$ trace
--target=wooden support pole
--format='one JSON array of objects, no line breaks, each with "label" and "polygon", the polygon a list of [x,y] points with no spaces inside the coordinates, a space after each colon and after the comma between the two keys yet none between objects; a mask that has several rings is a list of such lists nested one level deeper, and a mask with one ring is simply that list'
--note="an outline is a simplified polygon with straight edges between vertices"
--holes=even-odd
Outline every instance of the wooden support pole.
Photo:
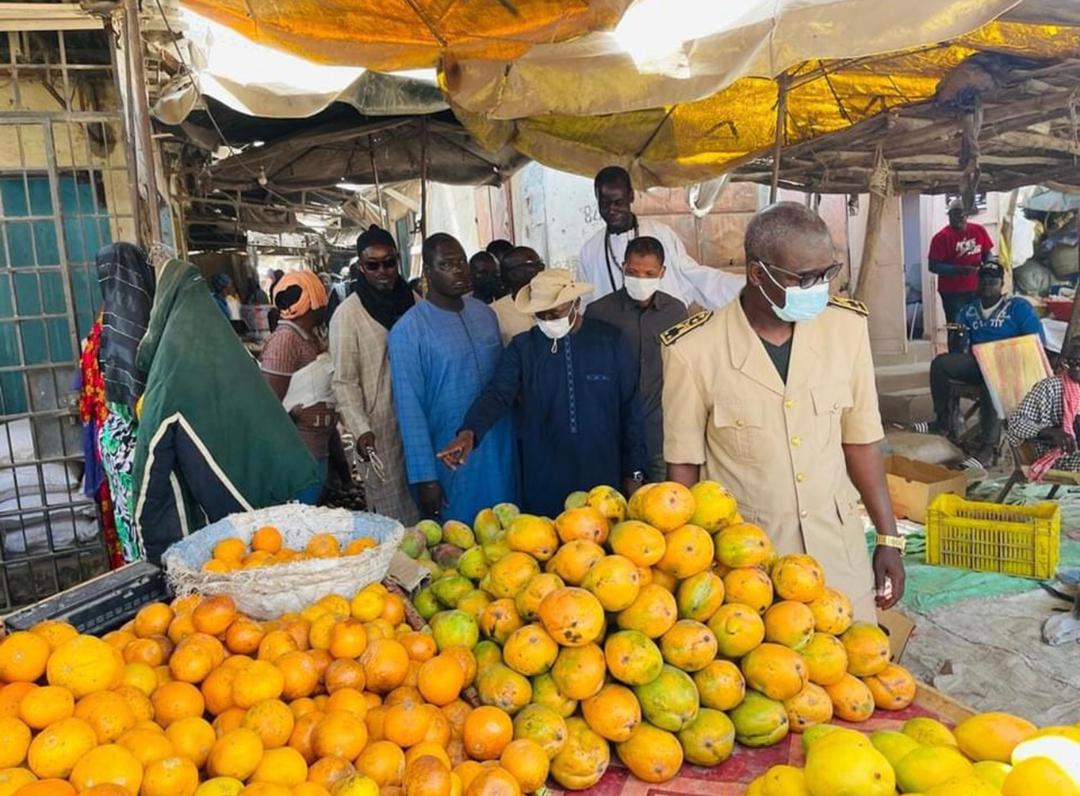
[{"label": "wooden support pole", "polygon": [[421,194],[420,210],[421,214],[420,225],[421,239],[426,241],[427,233],[427,170],[428,148],[428,130],[426,117],[421,120],[421,162],[420,166]]},{"label": "wooden support pole", "polygon": [[[148,251],[152,244],[161,242],[162,238],[158,192],[154,165],[152,129],[149,114],[139,17],[139,0],[124,0],[125,20],[125,51],[128,59],[131,81],[128,100],[131,104],[133,128],[130,132],[136,142],[136,151],[142,154],[143,171],[141,175],[146,194],[145,208],[149,233],[151,240],[142,242]],[[138,163],[132,163],[131,167],[138,169]]]},{"label": "wooden support pole", "polygon": [[[1074,295],[1070,316],[1062,346],[1062,354],[1064,355],[1074,334],[1080,332],[1080,301],[1076,300],[1078,296]],[[1080,214],[1078,214],[1076,223],[1078,232],[1080,232]],[[1077,247],[1078,257],[1080,257],[1080,246]]]},{"label": "wooden support pole", "polygon": [[886,198],[886,194],[874,191],[870,195],[870,204],[867,217],[867,224],[854,297],[859,300],[865,302],[875,263],[876,248],[880,235],[880,230]]},{"label": "wooden support pole", "polygon": [[786,123],[786,104],[789,79],[787,74],[783,73],[777,79],[778,90],[775,139],[773,154],[772,173],[770,185],[770,204],[777,201],[782,153],[786,137],[785,131]]}]

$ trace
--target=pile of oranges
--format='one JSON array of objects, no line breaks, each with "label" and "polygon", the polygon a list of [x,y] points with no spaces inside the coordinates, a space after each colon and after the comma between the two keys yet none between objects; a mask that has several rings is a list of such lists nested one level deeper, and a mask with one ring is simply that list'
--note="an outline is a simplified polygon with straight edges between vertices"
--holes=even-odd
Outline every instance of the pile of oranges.
[{"label": "pile of oranges", "polygon": [[403,598],[374,583],[351,597],[329,595],[300,613],[261,623],[238,613],[229,596],[190,596],[145,606],[129,624],[100,638],[80,634],[69,624],[52,620],[0,640],[0,796],[288,796],[513,796],[539,787],[547,776],[548,755],[533,741],[514,741],[510,715],[495,707],[473,708],[460,697],[476,676],[477,662],[468,647],[438,649],[432,636],[407,626]]},{"label": "pile of oranges", "polygon": [[223,573],[243,569],[253,569],[295,562],[308,559],[331,558],[342,556],[357,555],[377,545],[376,541],[369,537],[356,538],[343,547],[335,536],[329,533],[317,533],[311,536],[303,550],[290,549],[284,546],[281,532],[273,526],[264,526],[254,531],[249,544],[236,537],[227,538],[214,545],[212,557],[203,564],[201,569],[205,572]]}]

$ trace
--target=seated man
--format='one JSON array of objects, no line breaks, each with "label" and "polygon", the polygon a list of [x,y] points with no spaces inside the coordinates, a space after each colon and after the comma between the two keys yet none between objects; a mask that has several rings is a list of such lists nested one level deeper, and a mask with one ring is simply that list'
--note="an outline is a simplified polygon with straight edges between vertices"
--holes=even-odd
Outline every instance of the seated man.
[{"label": "seated man", "polygon": [[[966,335],[968,344],[974,345],[1034,334],[1042,337],[1041,325],[1030,303],[1020,297],[1003,295],[1004,269],[997,261],[989,261],[979,268],[978,297],[960,310],[956,320]],[[951,422],[949,415],[950,381],[982,386],[982,397],[980,403],[980,441],[975,456],[982,464],[990,464],[1000,433],[1000,423],[976,359],[969,351],[941,354],[932,361],[930,372],[930,384],[936,419],[927,424],[916,424],[916,430],[949,435]]]},{"label": "seated man", "polygon": [[1080,471],[1080,452],[1077,445],[1077,421],[1080,416],[1080,336],[1072,338],[1061,360],[1063,370],[1061,374],[1044,379],[1033,386],[1009,419],[1007,433],[1010,443],[1017,446],[1026,441],[1032,441],[1037,459],[1031,466],[1030,478],[1037,481],[1050,469],[1073,471]]}]

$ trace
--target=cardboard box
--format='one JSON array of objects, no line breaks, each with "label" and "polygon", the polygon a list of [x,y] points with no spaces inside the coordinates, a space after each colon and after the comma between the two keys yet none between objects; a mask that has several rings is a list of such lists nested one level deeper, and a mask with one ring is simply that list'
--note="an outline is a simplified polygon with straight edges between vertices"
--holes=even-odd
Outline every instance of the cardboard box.
[{"label": "cardboard box", "polygon": [[915,625],[908,617],[893,609],[886,611],[877,610],[877,618],[879,626],[889,636],[890,652],[890,660],[898,664],[915,626]]},{"label": "cardboard box", "polygon": [[925,523],[928,506],[937,495],[945,493],[965,495],[968,483],[967,475],[941,466],[915,460],[893,454],[885,457],[887,482],[895,517],[906,518],[919,523]]}]

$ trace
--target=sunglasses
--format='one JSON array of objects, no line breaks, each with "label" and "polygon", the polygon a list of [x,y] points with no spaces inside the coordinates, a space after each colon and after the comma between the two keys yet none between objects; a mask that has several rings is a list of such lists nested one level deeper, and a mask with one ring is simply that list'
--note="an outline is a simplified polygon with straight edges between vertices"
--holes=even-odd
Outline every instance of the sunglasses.
[{"label": "sunglasses", "polygon": [[509,268],[508,269],[508,273],[513,273],[520,270],[532,270],[537,269],[542,270],[545,268],[545,264],[541,261],[537,260],[530,260],[516,264]]},{"label": "sunglasses", "polygon": [[364,269],[371,272],[375,272],[379,270],[391,270],[396,269],[398,265],[398,261],[396,255],[379,260],[365,259],[363,262]]},{"label": "sunglasses", "polygon": [[843,263],[836,262],[826,268],[817,271],[796,273],[779,267],[760,259],[754,260],[769,271],[778,273],[794,281],[801,289],[808,289],[823,282],[827,283],[834,279],[842,271]]}]

